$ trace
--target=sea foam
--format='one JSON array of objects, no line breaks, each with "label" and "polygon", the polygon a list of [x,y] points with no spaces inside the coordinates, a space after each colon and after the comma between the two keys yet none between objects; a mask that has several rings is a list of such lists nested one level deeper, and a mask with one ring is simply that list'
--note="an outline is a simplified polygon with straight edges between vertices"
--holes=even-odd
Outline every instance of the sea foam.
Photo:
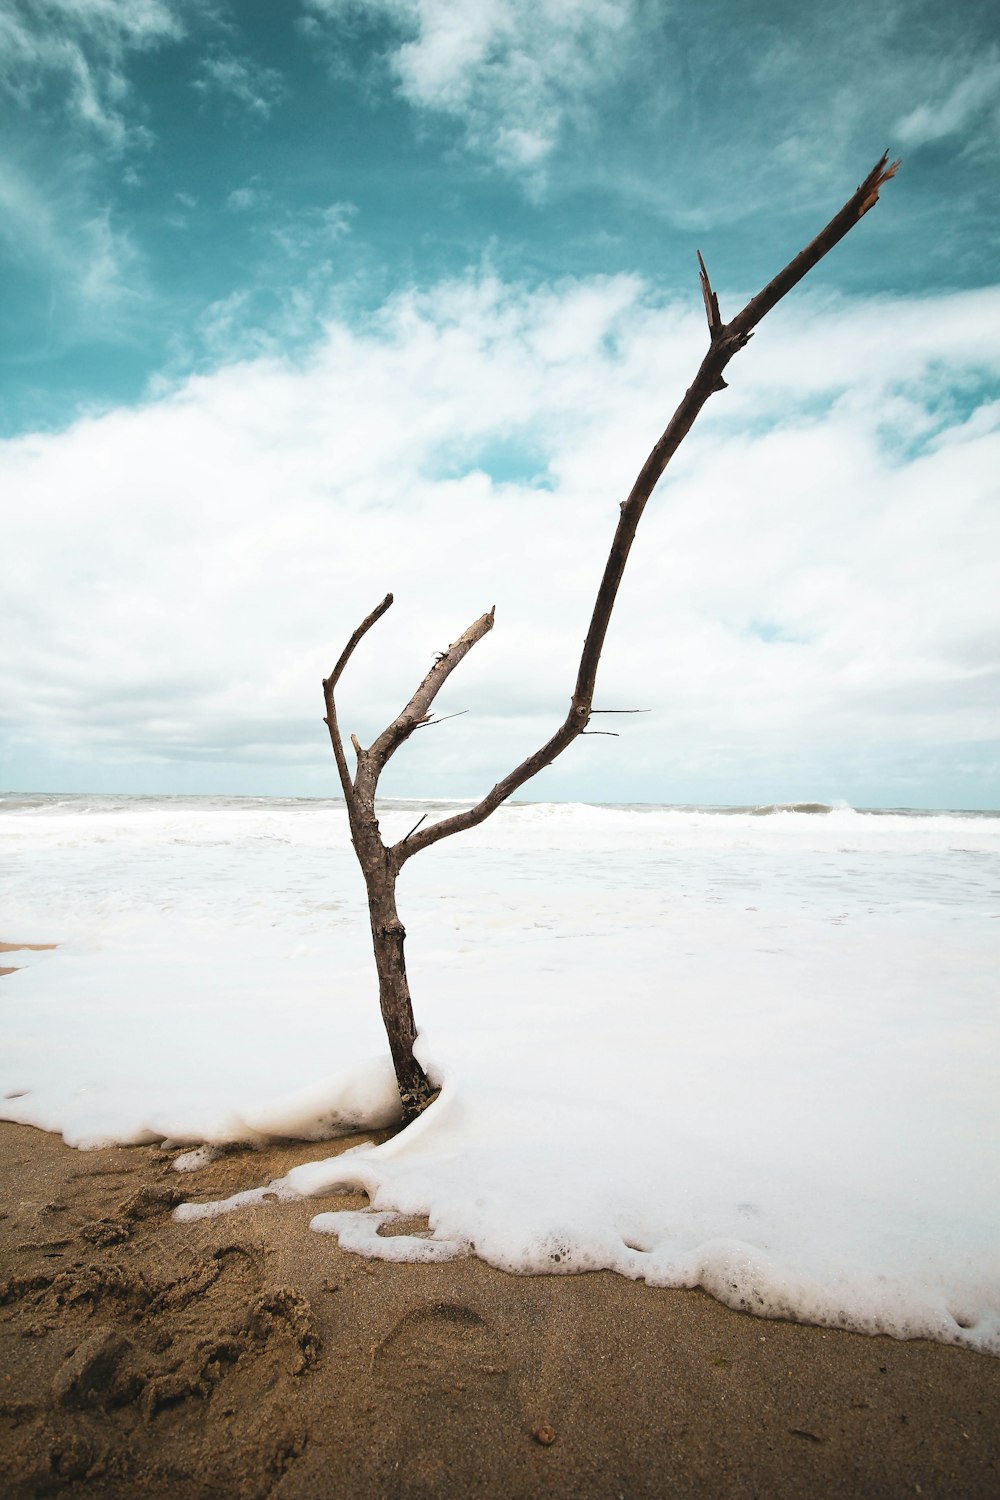
[{"label": "sea foam", "polygon": [[[1000,819],[939,815],[632,809],[536,804],[504,808],[490,823],[411,862],[399,884],[423,1061],[443,1092],[421,1119],[390,1141],[298,1168],[268,1193],[316,1199],[315,1227],[363,1254],[428,1261],[473,1253],[513,1272],[565,1273],[605,1268],[661,1286],[702,1286],[727,1303],[761,1314],[948,1341],[1000,1354],[1000,1125],[997,1114]],[[361,885],[337,804],[46,799],[0,812],[10,872],[3,938],[60,943],[2,981],[1,1114],[63,1133],[70,1143],[311,1139],[387,1124],[399,1113],[378,1012]],[[397,1215],[427,1216],[430,1234],[378,1234]],[[414,807],[388,805],[381,823],[390,837],[412,826]],[[362,1187],[371,1212],[337,1212],[336,1192]]]}]

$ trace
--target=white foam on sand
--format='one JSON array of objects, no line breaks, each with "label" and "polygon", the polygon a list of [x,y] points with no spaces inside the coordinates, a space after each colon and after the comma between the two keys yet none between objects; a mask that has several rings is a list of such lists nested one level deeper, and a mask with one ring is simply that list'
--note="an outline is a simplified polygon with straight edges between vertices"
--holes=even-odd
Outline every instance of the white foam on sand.
[{"label": "white foam on sand", "polygon": [[[561,1273],[605,1267],[659,1285],[701,1285],[726,1302],[758,1313],[949,1341],[1000,1354],[1000,1111],[999,819],[778,812],[769,816],[539,805],[506,809],[483,827],[410,863],[399,886],[424,1063],[444,1090],[426,1114],[395,1139],[300,1168],[257,1192],[317,1198],[316,1227],[363,1254],[428,1261],[471,1252],[512,1271]],[[398,1108],[380,1024],[360,886],[341,812],[326,806],[147,803],[85,814],[71,805],[3,818],[15,876],[3,934],[62,943],[3,981],[0,1114],[61,1132],[72,1142],[316,1139],[391,1122]],[[370,1213],[337,1212],[336,1192],[360,1187],[372,1198]],[[397,1214],[427,1216],[431,1234],[381,1234]],[[413,811],[388,809],[382,830],[406,832]]]}]

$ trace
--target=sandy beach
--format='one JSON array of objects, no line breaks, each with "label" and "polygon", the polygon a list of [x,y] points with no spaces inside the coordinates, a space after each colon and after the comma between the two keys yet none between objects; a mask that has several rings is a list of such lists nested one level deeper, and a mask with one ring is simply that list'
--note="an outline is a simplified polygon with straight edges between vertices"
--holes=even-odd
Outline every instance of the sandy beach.
[{"label": "sandy beach", "polygon": [[192,1224],[170,1219],[175,1201],[224,1197],[348,1145],[298,1144],[229,1153],[194,1174],[172,1170],[173,1153],[151,1146],[77,1152],[37,1129],[2,1124],[0,1461],[9,1497],[73,1494],[115,1497],[247,1497],[618,1496],[995,1496],[1000,1490],[1000,1361],[963,1350],[756,1319],[723,1307],[701,1292],[656,1289],[608,1274],[513,1277],[472,1259],[424,1266],[365,1261],[309,1230],[309,1219],[324,1208],[362,1206],[362,1197],[267,1203]]},{"label": "sandy beach", "polygon": [[[16,955],[27,951],[31,952],[48,951],[52,950],[58,945],[54,944],[36,944],[12,943],[0,941],[0,956]],[[20,965],[16,962],[14,957],[8,962],[0,963],[0,977],[16,972]]]}]

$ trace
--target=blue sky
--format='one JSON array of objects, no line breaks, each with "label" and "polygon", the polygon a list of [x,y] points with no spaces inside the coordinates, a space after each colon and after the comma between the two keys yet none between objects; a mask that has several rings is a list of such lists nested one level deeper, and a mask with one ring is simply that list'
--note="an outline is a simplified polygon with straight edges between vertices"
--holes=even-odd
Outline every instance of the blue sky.
[{"label": "blue sky", "polygon": [[1000,334],[996,207],[1000,156],[1000,29],[993,4],[844,4],[834,12],[788,3],[647,4],[645,0],[348,0],[219,5],[207,0],[14,0],[0,17],[0,332],[0,472],[7,500],[1,782],[15,788],[324,794],[335,789],[317,715],[318,681],[356,621],[391,586],[398,602],[343,691],[362,739],[402,703],[438,648],[495,601],[498,628],[450,684],[448,705],[471,713],[414,746],[386,789],[416,795],[469,795],[490,784],[561,718],[617,504],[692,374],[704,344],[693,251],[703,250],[729,315],[832,215],[886,146],[905,163],[875,211],[763,328],[693,435],[644,522],[604,664],[600,696],[652,708],[615,739],[578,745],[532,789],[537,796],[666,801],[846,800],[863,804],[997,806],[997,508]]}]

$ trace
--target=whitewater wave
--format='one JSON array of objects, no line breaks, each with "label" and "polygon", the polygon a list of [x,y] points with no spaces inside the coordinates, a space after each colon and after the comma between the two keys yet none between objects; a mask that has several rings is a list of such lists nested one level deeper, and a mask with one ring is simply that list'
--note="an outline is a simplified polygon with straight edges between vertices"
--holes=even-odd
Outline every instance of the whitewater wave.
[{"label": "whitewater wave", "polygon": [[[292,1175],[289,1190],[306,1196],[347,1178],[372,1196],[372,1217],[317,1216],[316,1227],[367,1253],[422,1257],[474,1253],[510,1270],[560,1273],[600,1266],[662,1285],[699,1285],[754,1312],[944,1339],[1000,1353],[1000,1215],[993,1186],[1000,1176],[1000,1127],[994,1102],[1000,1043],[995,977],[1000,970],[1000,819],[832,808],[826,812],[594,807],[534,803],[506,807],[485,825],[407,865],[400,887],[423,1062],[444,1090],[434,1108],[395,1140]],[[7,861],[3,939],[60,944],[56,950],[11,956],[19,971],[1,980],[0,1115],[62,1133],[71,1143],[315,1139],[391,1121],[398,1109],[378,1011],[363,892],[342,804],[241,799],[55,799],[0,811]],[[428,1215],[432,1237],[378,1236],[376,1218],[397,1213]],[[413,805],[386,804],[384,833],[412,826]]]}]

